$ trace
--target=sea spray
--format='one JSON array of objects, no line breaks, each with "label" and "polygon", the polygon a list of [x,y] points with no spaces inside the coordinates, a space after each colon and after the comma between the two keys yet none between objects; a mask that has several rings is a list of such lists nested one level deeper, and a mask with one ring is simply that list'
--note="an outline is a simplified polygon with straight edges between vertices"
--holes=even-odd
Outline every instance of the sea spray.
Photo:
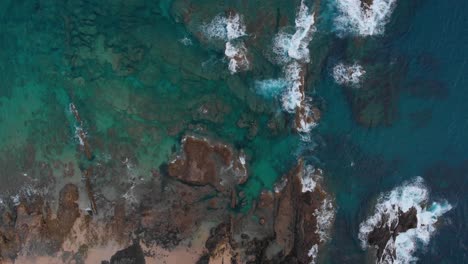
[{"label": "sea spray", "polygon": [[247,54],[248,52],[244,42],[241,38],[247,35],[246,32],[246,28],[242,16],[236,13],[231,13],[227,16],[217,15],[210,23],[202,25],[201,29],[204,35],[210,39],[225,41],[225,55],[228,60],[228,68],[231,74],[234,74],[240,71],[245,71],[249,69],[250,65]]},{"label": "sea spray", "polygon": [[370,36],[383,34],[386,25],[396,5],[396,0],[373,0],[371,5],[364,3],[360,0],[335,0],[335,6],[338,14],[335,20],[335,29],[339,36],[344,36],[349,34],[353,35]]},{"label": "sea spray", "polygon": [[296,62],[292,62],[285,67],[284,70],[285,77],[288,83],[288,84],[285,90],[282,94],[281,100],[283,109],[289,113],[295,113],[296,109],[301,106],[301,104],[304,98],[303,94],[301,90],[301,73],[302,69],[300,64]]},{"label": "sea spray", "polygon": [[258,81],[255,81],[255,88],[257,93],[262,96],[266,98],[272,98],[276,97],[282,93],[288,85],[288,83],[286,79],[278,78],[280,79],[270,79]]},{"label": "sea spray", "polygon": [[310,58],[308,46],[316,30],[314,25],[315,21],[314,17],[314,13],[310,12],[308,7],[307,7],[302,0],[295,21],[295,31],[293,34],[287,33],[284,29],[277,34],[274,39],[273,52],[275,53],[277,62],[281,64],[285,64],[295,60],[299,62],[306,63],[310,62]]},{"label": "sea spray", "polygon": [[295,20],[295,30],[293,34],[288,33],[284,28],[275,36],[273,43],[273,52],[275,55],[274,61],[283,67],[283,78],[287,83],[281,95],[281,104],[284,111],[295,115],[295,130],[300,133],[303,140],[308,141],[309,139],[308,133],[312,128],[316,126],[315,119],[309,103],[311,100],[305,96],[305,81],[306,69],[305,64],[310,63],[310,55],[308,46],[313,37],[313,35],[316,31],[314,13],[310,11],[304,1],[301,1]]},{"label": "sea spray", "polygon": [[414,255],[419,244],[424,246],[428,244],[432,235],[436,229],[435,225],[441,216],[453,208],[447,201],[428,203],[429,199],[429,191],[425,185],[422,177],[418,177],[413,180],[405,183],[401,186],[397,187],[389,192],[381,195],[378,199],[372,216],[371,216],[360,225],[359,238],[364,249],[369,247],[368,240],[369,235],[374,229],[386,226],[395,228],[399,223],[399,219],[400,213],[407,213],[413,207],[416,211],[417,223],[416,227],[397,234],[389,239],[387,243],[380,259],[378,259],[378,263],[408,263],[415,262],[417,259]]},{"label": "sea spray", "polygon": [[[336,211],[334,205],[334,199],[328,194],[323,190],[322,181],[323,181],[322,174],[322,170],[317,169],[310,165],[306,165],[303,169],[300,180],[301,180],[302,190],[303,193],[312,192],[319,192],[320,194],[325,196],[321,201],[320,206],[313,211],[312,214],[316,219],[316,228],[315,232],[319,238],[319,243],[322,244],[330,240],[330,233],[335,219]],[[313,260],[309,263],[316,263],[317,258],[319,250],[318,248],[319,244],[314,244],[308,252],[308,256]]]},{"label": "sea spray", "polygon": [[354,87],[358,87],[362,80],[362,79],[366,73],[362,66],[356,63],[352,65],[346,65],[342,63],[339,63],[333,68],[332,75],[336,83],[337,83],[341,85],[348,85]]}]

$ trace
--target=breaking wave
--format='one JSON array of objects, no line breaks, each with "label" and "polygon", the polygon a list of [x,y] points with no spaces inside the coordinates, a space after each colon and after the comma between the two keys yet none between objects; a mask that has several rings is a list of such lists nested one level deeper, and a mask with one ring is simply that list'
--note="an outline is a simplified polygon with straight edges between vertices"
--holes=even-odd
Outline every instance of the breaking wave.
[{"label": "breaking wave", "polygon": [[301,68],[300,64],[296,62],[292,62],[284,68],[285,77],[287,81],[288,85],[287,85],[285,90],[282,95],[281,99],[282,105],[284,110],[290,113],[295,113],[296,109],[301,106],[301,102],[303,101],[303,94],[301,91]]},{"label": "breaking wave", "polygon": [[305,166],[304,170],[301,176],[302,190],[303,194],[305,192],[312,192],[314,191],[317,184],[316,180],[317,181],[315,173],[315,169],[313,166],[309,165]]},{"label": "breaking wave", "polygon": [[435,225],[440,217],[453,208],[447,201],[428,203],[429,197],[429,192],[421,177],[418,177],[413,180],[401,186],[397,187],[391,191],[380,196],[375,207],[374,214],[360,225],[359,238],[364,249],[369,247],[367,240],[369,235],[374,229],[387,225],[390,227],[398,224],[400,212],[406,213],[413,207],[416,211],[417,223],[416,227],[398,234],[394,238],[390,238],[386,245],[382,257],[376,262],[381,263],[412,263],[418,259],[414,256],[418,245],[427,245],[436,229]]},{"label": "breaking wave", "polygon": [[348,34],[368,36],[383,34],[385,27],[385,25],[388,21],[396,5],[396,0],[373,0],[371,4],[369,5],[361,0],[336,0],[335,4],[338,14],[338,15],[335,19],[335,23],[336,31],[342,36]]},{"label": "breaking wave", "polygon": [[306,63],[310,62],[308,46],[316,30],[315,25],[314,13],[310,12],[308,7],[307,7],[302,0],[295,21],[295,32],[292,34],[282,31],[277,34],[274,39],[273,51],[277,56],[276,58],[280,64],[284,64],[294,60]]},{"label": "breaking wave", "polygon": [[[319,242],[320,244],[324,243],[328,241],[330,237],[330,232],[332,228],[334,222],[336,211],[334,206],[333,199],[330,195],[324,192],[322,184],[322,171],[319,169],[317,169],[310,165],[304,166],[304,168],[300,178],[302,187],[302,192],[312,192],[316,191],[320,193],[325,196],[321,202],[320,206],[312,213],[316,220],[316,233],[319,237]],[[308,252],[308,256],[312,259],[311,263],[315,263],[318,255],[318,244],[314,244]]]},{"label": "breaking wave", "polygon": [[241,16],[236,13],[225,16],[217,15],[210,23],[202,25],[201,29],[204,35],[210,39],[220,40],[225,42],[225,55],[229,62],[228,68],[231,74],[233,74],[242,71],[248,70],[250,66],[247,56],[247,49],[243,41],[238,38],[248,35],[246,33],[246,27]]},{"label": "breaking wave", "polygon": [[243,22],[242,17],[238,14],[233,14],[227,17],[220,15],[217,16],[209,23],[202,25],[201,29],[205,36],[209,38],[227,41],[233,40],[246,35],[246,28]]},{"label": "breaking wave", "polygon": [[350,65],[346,65],[342,63],[337,64],[333,69],[333,77],[336,83],[340,84],[341,85],[350,85],[355,87],[359,85],[360,84],[362,79],[366,72],[361,65],[354,63],[356,64]]},{"label": "breaking wave", "polygon": [[247,70],[250,66],[247,56],[247,49],[244,44],[243,42],[233,43],[235,42],[230,41],[225,43],[225,55],[229,60],[229,62],[228,67],[231,74],[232,74],[236,73],[240,71]]}]

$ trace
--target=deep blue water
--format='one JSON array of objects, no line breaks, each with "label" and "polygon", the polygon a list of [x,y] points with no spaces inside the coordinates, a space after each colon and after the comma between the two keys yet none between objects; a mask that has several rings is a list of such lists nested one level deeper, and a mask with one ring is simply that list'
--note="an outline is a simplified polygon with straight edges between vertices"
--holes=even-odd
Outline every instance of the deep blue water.
[{"label": "deep blue water", "polygon": [[[397,110],[397,120],[390,127],[366,128],[357,125],[352,119],[349,106],[340,87],[334,84],[329,74],[324,74],[324,81],[318,89],[327,103],[327,109],[320,130],[324,137],[325,150],[321,158],[331,174],[328,179],[337,196],[339,206],[336,227],[337,236],[333,239],[329,257],[331,263],[354,263],[364,257],[359,253],[356,227],[368,210],[369,203],[379,192],[388,190],[402,181],[420,175],[427,181],[433,199],[446,199],[456,207],[444,216],[445,220],[432,239],[428,249],[419,252],[421,263],[464,263],[468,261],[467,250],[468,236],[467,229],[468,199],[466,193],[468,178],[468,64],[468,1],[442,1],[428,0],[417,3],[409,14],[402,15],[397,8],[386,30],[388,34],[394,34],[385,47],[385,52],[391,59],[402,55],[408,63],[408,71],[400,86]],[[417,82],[422,88],[416,92],[408,87]]]}]

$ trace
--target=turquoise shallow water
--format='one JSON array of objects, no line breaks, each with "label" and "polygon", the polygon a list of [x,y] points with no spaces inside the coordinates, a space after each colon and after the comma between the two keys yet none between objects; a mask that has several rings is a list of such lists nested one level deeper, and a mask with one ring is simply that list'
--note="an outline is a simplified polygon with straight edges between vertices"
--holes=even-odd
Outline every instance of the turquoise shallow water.
[{"label": "turquoise shallow water", "polygon": [[[357,238],[359,223],[365,218],[375,196],[417,175],[424,176],[434,199],[446,199],[454,206],[427,248],[418,252],[421,263],[463,263],[468,261],[466,253],[468,201],[465,192],[468,175],[468,106],[468,65],[468,1],[417,1],[398,3],[383,36],[362,40],[352,37],[338,38],[334,33],[332,3],[314,3],[318,15],[317,32],[310,45],[311,57],[308,93],[323,110],[319,126],[311,133],[312,141],[304,142],[292,129],[292,116],[283,112],[277,96],[269,97],[257,92],[258,81],[281,77],[281,67],[271,62],[271,40],[280,26],[293,24],[296,9],[300,1],[204,1],[189,3],[182,1],[51,1],[1,1],[0,8],[0,138],[1,193],[7,196],[29,183],[48,184],[49,179],[40,170],[42,163],[71,162],[78,167],[89,162],[75,152],[79,145],[74,120],[68,105],[73,102],[79,111],[94,154],[94,162],[105,164],[112,170],[98,184],[127,180],[123,176],[116,181],[112,174],[123,160],[130,160],[135,171],[133,177],[148,179],[152,169],[163,167],[180,147],[180,139],[187,134],[205,136],[222,141],[245,151],[251,179],[241,188],[246,194],[246,205],[238,210],[245,213],[262,189],[272,189],[277,179],[291,168],[300,156],[325,169],[325,181],[336,199],[338,213],[332,238],[323,257],[324,263],[362,263],[366,257]],[[331,67],[342,59],[363,61],[376,84],[393,82],[392,108],[395,113],[390,124],[368,128],[356,123],[346,93],[331,77]],[[229,74],[222,44],[207,41],[197,35],[199,27],[228,8],[234,8],[245,16],[249,29],[255,32],[244,40],[251,51],[253,70],[233,75]],[[194,22],[184,24],[189,14]]]}]

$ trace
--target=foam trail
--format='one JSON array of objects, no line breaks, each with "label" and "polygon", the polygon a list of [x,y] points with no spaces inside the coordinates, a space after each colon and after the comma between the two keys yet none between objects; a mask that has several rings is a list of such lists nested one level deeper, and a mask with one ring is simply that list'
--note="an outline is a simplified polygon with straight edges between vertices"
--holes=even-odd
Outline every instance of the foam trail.
[{"label": "foam trail", "polygon": [[364,0],[336,0],[335,4],[339,15],[335,19],[335,27],[339,35],[343,36],[348,34],[366,36],[379,35],[384,33],[385,25],[388,21],[396,5],[396,0],[373,0],[371,5],[361,2]]},{"label": "foam trail", "polygon": [[308,46],[316,30],[315,25],[314,13],[312,13],[302,0],[295,21],[295,30],[294,34],[287,33],[283,30],[277,34],[274,40],[273,50],[277,57],[278,62],[284,64],[294,60],[306,63],[310,62]]},{"label": "foam trail", "polygon": [[306,167],[305,165],[304,171],[302,174],[301,180],[302,186],[302,192],[313,192],[315,189],[317,185],[316,179],[314,179],[315,175],[315,170],[313,166],[309,165],[307,165]]},{"label": "foam trail", "polygon": [[308,141],[308,135],[306,135],[312,128],[316,126],[314,113],[317,112],[310,109],[312,109],[305,95],[305,75],[306,68],[305,64],[310,62],[310,58],[308,46],[313,36],[316,31],[314,13],[310,11],[308,6],[302,0],[295,18],[295,32],[292,34],[283,29],[275,36],[273,43],[273,52],[275,55],[274,61],[278,64],[283,66],[283,78],[275,80],[267,80],[256,83],[257,89],[260,93],[270,92],[275,96],[277,92],[276,88],[280,87],[283,89],[280,100],[283,110],[291,114],[295,114],[295,129],[300,133],[304,141]]},{"label": "foam trail", "polygon": [[279,79],[269,79],[255,82],[255,88],[257,93],[267,98],[270,98],[275,97],[282,93],[286,87],[287,87],[288,83],[285,79],[281,78]]},{"label": "foam trail", "polygon": [[284,71],[286,79],[288,83],[286,89],[283,93],[281,98],[282,104],[284,110],[290,113],[295,113],[296,109],[300,107],[303,100],[303,94],[301,90],[301,73],[302,69],[300,64],[296,62],[293,62],[285,67]]},{"label": "foam trail", "polygon": [[310,264],[315,264],[316,262],[316,261],[318,254],[318,245],[316,244],[309,250],[308,255],[310,258],[311,256],[311,260]]},{"label": "foam trail", "polygon": [[225,42],[225,56],[229,59],[228,68],[231,74],[234,74],[240,71],[244,71],[250,69],[250,64],[247,55],[247,49],[244,43],[240,38],[247,35],[246,32],[246,27],[241,16],[235,12],[227,17],[219,15],[214,18],[211,22],[202,26],[201,28],[204,35],[211,39],[221,40]]},{"label": "foam trail", "polygon": [[247,49],[244,44],[243,42],[233,43],[235,42],[230,41],[225,43],[225,56],[229,59],[228,70],[229,68],[231,74],[233,74],[243,70],[247,70],[250,66],[250,64],[247,57]]},{"label": "foam trail", "polygon": [[421,177],[417,177],[416,179],[396,188],[391,191],[380,196],[375,207],[374,214],[360,225],[359,236],[363,249],[369,246],[367,242],[368,235],[375,229],[383,226],[394,227],[398,224],[400,211],[404,213],[409,211],[412,207],[416,210],[417,226],[399,234],[394,239],[390,238],[385,247],[382,257],[376,262],[381,263],[411,263],[418,260],[414,255],[417,249],[418,245],[428,245],[431,237],[436,229],[435,225],[440,217],[453,208],[447,201],[440,202],[433,202],[428,206],[429,192]]},{"label": "foam trail", "polygon": [[333,69],[333,77],[336,83],[337,83],[341,85],[350,85],[354,87],[356,87],[360,84],[362,79],[366,73],[366,72],[361,65],[354,63],[356,64],[350,65],[346,65],[342,63],[338,63]]},{"label": "foam trail", "polygon": [[216,16],[210,23],[204,24],[201,28],[204,35],[211,39],[214,39],[228,41],[236,39],[246,35],[246,28],[240,15],[236,13],[231,15],[227,17],[220,15]]},{"label": "foam trail", "polygon": [[319,236],[319,244],[314,244],[308,252],[308,256],[312,258],[310,263],[315,263],[318,255],[318,245],[328,241],[330,237],[330,233],[332,226],[334,222],[336,210],[335,210],[333,202],[333,198],[324,192],[321,182],[322,182],[322,170],[316,169],[310,165],[306,165],[301,173],[301,177],[302,193],[313,192],[317,192],[324,196],[319,207],[315,209],[312,213],[316,220],[316,229],[315,233]]}]

